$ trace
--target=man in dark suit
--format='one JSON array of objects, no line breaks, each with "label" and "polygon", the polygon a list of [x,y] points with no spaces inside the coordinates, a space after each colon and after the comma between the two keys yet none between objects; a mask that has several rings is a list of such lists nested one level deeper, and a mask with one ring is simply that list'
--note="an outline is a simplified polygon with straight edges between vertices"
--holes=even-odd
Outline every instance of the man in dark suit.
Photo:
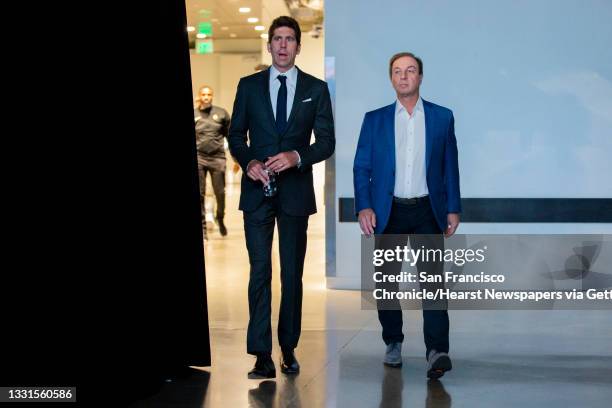
[{"label": "man in dark suit", "polygon": [[[389,65],[389,75],[398,99],[390,105],[365,113],[354,162],[355,208],[363,234],[382,234],[376,243],[386,248],[395,246],[394,238],[386,234],[428,234],[429,243],[437,247],[443,246],[442,233],[449,238],[457,229],[461,210],[457,146],[454,131],[454,119],[452,111],[421,99],[419,91],[423,76],[423,65],[421,60],[412,53],[403,52],[392,56]],[[438,378],[453,367],[448,354],[449,321],[446,307],[429,307],[423,302],[424,333],[428,366],[427,375],[431,378]],[[401,346],[404,337],[402,331],[402,312],[397,301],[397,308],[381,310],[381,303],[377,305],[383,340],[387,346],[384,361],[387,366],[401,367]],[[401,263],[394,262],[383,273],[400,273]],[[430,264],[431,272],[440,272],[440,264]],[[413,235],[410,246],[418,247],[415,243]],[[389,286],[397,289],[397,283]]]},{"label": "man in dark suit", "polygon": [[[301,331],[302,277],[306,247],[308,216],[316,212],[312,170],[312,164],[325,160],[333,154],[335,142],[330,96],[326,83],[299,70],[295,65],[295,57],[300,51],[301,29],[292,17],[280,16],[270,25],[267,48],[272,57],[273,65],[268,69],[243,78],[239,81],[228,139],[231,152],[243,169],[239,209],[243,211],[246,241],[250,264],[250,276],[248,292],[250,316],[247,335],[247,352],[258,357],[254,367],[249,373],[249,378],[275,378],[275,367],[271,358],[272,344],[271,321],[271,251],[275,222],[278,222],[282,292],[278,328],[278,340],[282,351],[281,372],[288,374],[299,373],[299,365],[294,353]],[[270,181],[269,172],[274,172],[278,193],[271,197],[265,196],[263,187]],[[314,130],[315,142],[310,144],[311,134]]]}]

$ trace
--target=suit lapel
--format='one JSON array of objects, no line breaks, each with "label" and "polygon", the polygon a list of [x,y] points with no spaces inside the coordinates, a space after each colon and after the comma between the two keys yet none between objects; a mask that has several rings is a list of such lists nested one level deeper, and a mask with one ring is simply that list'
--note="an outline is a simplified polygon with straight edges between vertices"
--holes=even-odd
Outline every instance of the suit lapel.
[{"label": "suit lapel", "polygon": [[429,167],[430,160],[433,148],[433,143],[435,132],[435,123],[434,112],[431,108],[430,103],[422,99],[425,118],[425,126],[426,148],[426,171],[428,171]]},{"label": "suit lapel", "polygon": [[270,84],[269,86],[270,78],[270,69],[269,67],[261,77],[261,82],[262,90],[261,94],[264,100],[264,109],[266,112],[267,119],[263,123],[268,123],[271,130],[272,128],[274,136],[278,137],[278,133],[276,129],[274,114],[270,94]]},{"label": "suit lapel", "polygon": [[300,69],[296,67],[298,73],[297,78],[296,89],[290,113],[285,130],[281,137],[289,130],[292,124],[302,105],[302,101],[306,92],[307,88],[307,81],[305,76]]},{"label": "suit lapel", "polygon": [[386,110],[384,114],[385,116],[383,122],[387,128],[383,134],[386,135],[386,141],[388,145],[388,150],[390,154],[388,158],[390,163],[392,164],[392,169],[394,172],[396,168],[395,135],[395,103],[390,104],[392,105],[388,105]]}]

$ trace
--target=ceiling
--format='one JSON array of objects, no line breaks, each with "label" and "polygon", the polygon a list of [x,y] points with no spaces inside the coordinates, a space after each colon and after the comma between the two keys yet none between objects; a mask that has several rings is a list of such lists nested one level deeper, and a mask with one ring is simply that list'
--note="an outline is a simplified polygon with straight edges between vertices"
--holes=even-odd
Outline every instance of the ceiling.
[{"label": "ceiling", "polygon": [[[187,18],[187,22],[189,26],[195,26],[197,31],[198,23],[209,22],[212,24],[212,38],[217,39],[228,39],[232,38],[247,39],[255,39],[260,38],[260,34],[268,31],[255,31],[254,27],[261,24],[261,11],[262,9],[261,0],[186,0]],[[246,13],[241,13],[237,10],[241,7],[250,7],[252,12]],[[256,23],[251,23],[247,22],[247,17],[257,17],[260,21]],[[195,36],[198,32],[189,32],[190,40],[195,40]]]},{"label": "ceiling", "polygon": [[[262,24],[262,0],[186,0],[187,20],[188,26],[196,26],[196,31],[188,32],[190,42],[195,42],[198,24],[207,22],[212,24],[212,39],[259,39],[262,33],[267,33],[267,25],[263,31],[256,31],[254,27]],[[286,9],[289,9],[290,13],[300,24],[303,33],[311,31],[321,31],[323,18],[323,0],[277,0],[281,3],[285,3]],[[247,13],[238,12],[240,7],[248,7],[252,10]],[[256,23],[249,23],[246,19],[250,17],[254,17],[260,20]]]}]

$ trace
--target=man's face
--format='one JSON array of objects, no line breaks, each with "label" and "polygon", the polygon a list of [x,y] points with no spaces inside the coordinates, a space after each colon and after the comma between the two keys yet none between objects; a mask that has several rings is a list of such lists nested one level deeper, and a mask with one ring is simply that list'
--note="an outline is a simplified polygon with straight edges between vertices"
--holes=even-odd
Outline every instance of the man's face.
[{"label": "man's face", "polygon": [[391,80],[398,97],[405,97],[417,95],[422,81],[422,76],[419,72],[418,64],[416,60],[408,55],[395,60],[392,66]]},{"label": "man's face", "polygon": [[203,88],[200,92],[200,100],[203,106],[208,106],[212,104],[213,97],[213,93],[212,89],[208,88]]},{"label": "man's face", "polygon": [[300,47],[297,43],[294,30],[288,27],[280,27],[275,29],[272,37],[267,46],[268,50],[271,54],[274,66],[281,72],[285,72],[294,66],[296,57],[300,51]]}]

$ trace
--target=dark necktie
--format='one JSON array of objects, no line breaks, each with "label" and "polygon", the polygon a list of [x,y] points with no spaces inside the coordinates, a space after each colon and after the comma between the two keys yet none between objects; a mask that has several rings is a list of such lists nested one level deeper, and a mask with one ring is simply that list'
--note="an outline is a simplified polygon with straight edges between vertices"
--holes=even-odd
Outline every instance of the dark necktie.
[{"label": "dark necktie", "polygon": [[277,97],[276,106],[276,127],[279,134],[283,133],[286,127],[287,121],[287,90],[286,81],[287,77],[279,75],[277,78],[281,84]]}]

